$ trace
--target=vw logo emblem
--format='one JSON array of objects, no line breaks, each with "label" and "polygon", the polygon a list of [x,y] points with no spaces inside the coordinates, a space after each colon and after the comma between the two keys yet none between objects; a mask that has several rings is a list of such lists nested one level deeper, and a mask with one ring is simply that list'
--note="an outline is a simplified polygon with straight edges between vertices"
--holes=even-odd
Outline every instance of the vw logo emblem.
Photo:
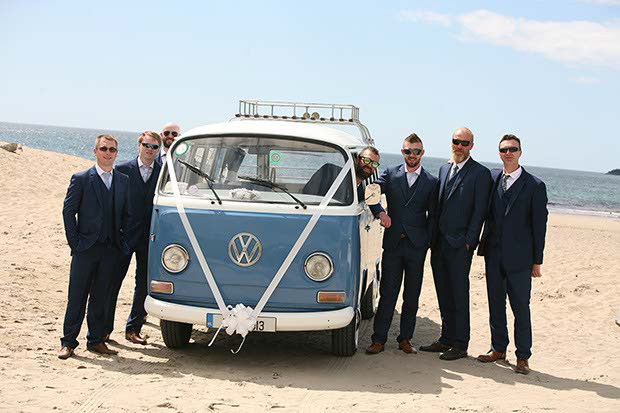
[{"label": "vw logo emblem", "polygon": [[236,264],[240,266],[248,267],[256,263],[260,259],[262,252],[262,246],[260,242],[253,234],[247,233],[239,233],[232,238],[228,246],[228,253],[231,260]]}]

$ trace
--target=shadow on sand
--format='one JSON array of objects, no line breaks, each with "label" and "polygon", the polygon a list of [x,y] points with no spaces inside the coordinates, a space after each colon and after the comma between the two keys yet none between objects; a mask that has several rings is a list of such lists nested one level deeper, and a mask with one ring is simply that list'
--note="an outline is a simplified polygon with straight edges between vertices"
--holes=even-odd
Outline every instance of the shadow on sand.
[{"label": "shadow on sand", "polygon": [[[150,324],[148,329],[152,336],[150,345],[140,347],[119,342],[110,343],[121,353],[111,363],[109,357],[79,358],[85,362],[99,365],[103,368],[132,375],[157,374],[167,378],[181,377],[186,375],[237,382],[245,382],[317,390],[351,390],[381,393],[402,393],[439,394],[444,390],[452,387],[446,380],[467,380],[467,376],[475,376],[506,385],[527,384],[557,391],[579,390],[594,393],[609,399],[620,399],[620,388],[611,385],[582,380],[558,377],[534,370],[527,376],[515,374],[509,363],[486,364],[480,363],[473,357],[452,362],[440,361],[437,354],[420,352],[416,355],[406,355],[397,349],[396,339],[400,317],[396,312],[390,329],[391,335],[384,353],[371,356],[364,353],[372,332],[372,320],[362,322],[358,352],[352,357],[335,357],[330,353],[331,337],[330,332],[262,333],[249,334],[242,349],[237,355],[231,354],[231,349],[237,349],[242,340],[237,336],[230,337],[222,330],[212,346],[208,347],[215,331],[204,332],[194,329],[192,343],[183,349],[172,350],[165,347],[162,342],[156,325]],[[412,342],[416,346],[433,341],[439,334],[439,325],[428,318],[418,318],[415,337]],[[388,381],[378,383],[374,373],[381,370],[390,372]],[[130,352],[142,354],[137,357],[127,358],[122,355]]]}]

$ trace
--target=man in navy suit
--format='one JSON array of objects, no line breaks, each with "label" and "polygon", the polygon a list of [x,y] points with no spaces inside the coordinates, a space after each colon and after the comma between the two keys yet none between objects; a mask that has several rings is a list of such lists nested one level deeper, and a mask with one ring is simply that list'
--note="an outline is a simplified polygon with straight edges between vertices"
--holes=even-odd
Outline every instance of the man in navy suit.
[{"label": "man in navy suit", "polygon": [[485,257],[485,262],[491,333],[491,349],[488,354],[480,355],[477,359],[483,362],[492,362],[506,359],[506,351],[509,341],[506,316],[506,296],[508,295],[515,320],[514,328],[517,362],[515,372],[527,375],[530,370],[528,361],[531,355],[532,338],[530,312],[531,279],[540,277],[548,215],[546,186],[541,180],[530,174],[518,164],[522,152],[521,141],[516,136],[508,134],[502,137],[499,146],[499,154],[504,166],[503,171],[499,169],[491,171],[494,185],[491,195],[489,211],[478,252]]},{"label": "man in navy suit", "polygon": [[162,144],[161,149],[157,154],[156,159],[159,163],[164,164],[166,161],[167,154],[169,149],[174,142],[176,138],[180,135],[180,127],[177,123],[170,122],[165,124],[160,135],[161,140]]},{"label": "man in navy suit", "polygon": [[63,217],[67,241],[71,249],[72,259],[71,263],[67,306],[64,321],[59,358],[64,359],[70,358],[78,344],[77,340],[85,314],[86,306],[88,301],[88,324],[87,349],[102,354],[117,354],[117,352],[108,348],[104,341],[105,306],[112,276],[117,272],[121,257],[129,253],[126,237],[126,226],[130,218],[128,209],[129,197],[129,180],[127,176],[117,171],[113,171],[113,164],[117,155],[118,147],[116,139],[110,135],[101,135],[96,139],[94,151],[97,163],[88,170],[73,175],[64,201]]},{"label": "man in navy suit", "polygon": [[135,253],[136,259],[135,286],[132,307],[126,324],[125,333],[126,339],[137,344],[147,344],[146,339],[140,335],[146,314],[144,304],[147,294],[147,271],[149,234],[155,189],[161,166],[155,159],[161,144],[161,138],[157,133],[148,131],[141,134],[138,138],[138,157],[134,159],[116,166],[116,170],[129,176],[130,190],[130,209],[132,220],[128,232],[130,254],[122,259],[120,269],[115,275],[107,304],[106,315],[106,334],[108,338],[113,329],[116,305],[119,292],[130,263],[132,254]]},{"label": "man in navy suit", "polygon": [[401,350],[408,354],[416,352],[410,342],[414,332],[419,299],[422,283],[425,258],[431,239],[437,193],[438,180],[424,169],[419,162],[424,155],[423,142],[414,132],[404,140],[402,151],[404,158],[404,164],[386,169],[375,183],[379,184],[387,199],[388,212],[379,204],[371,206],[374,215],[380,219],[381,225],[386,228],[383,239],[382,272],[380,287],[380,299],[374,322],[374,332],[371,345],[367,350],[367,354],[377,354],[384,350],[395,307],[404,277],[403,303],[400,324],[400,333],[396,339]]},{"label": "man in navy suit", "polygon": [[470,157],[470,152],[474,145],[474,134],[467,128],[458,128],[452,136],[452,161],[440,167],[436,225],[431,248],[431,263],[442,322],[440,338],[432,344],[420,347],[421,351],[440,352],[441,360],[454,360],[466,357],[470,336],[469,297],[469,275],[473,253],[478,244],[480,234],[487,212],[491,178],[489,170]]}]

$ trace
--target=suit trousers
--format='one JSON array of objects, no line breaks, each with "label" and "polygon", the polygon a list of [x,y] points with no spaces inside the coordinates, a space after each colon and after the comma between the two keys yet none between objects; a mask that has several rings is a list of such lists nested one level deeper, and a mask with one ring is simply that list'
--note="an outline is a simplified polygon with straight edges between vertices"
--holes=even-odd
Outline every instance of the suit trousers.
[{"label": "suit trousers", "polygon": [[91,346],[97,344],[103,340],[104,333],[106,300],[110,289],[112,278],[118,268],[120,252],[116,246],[111,243],[102,244],[98,243],[85,251],[74,253],[71,263],[67,305],[63,327],[63,336],[61,340],[61,345],[76,348],[79,344],[77,340],[85,315],[88,302],[87,325],[88,323],[87,345]]},{"label": "suit trousers", "polygon": [[485,255],[485,262],[487,289],[489,307],[492,349],[505,354],[509,341],[506,312],[506,297],[508,296],[514,317],[514,334],[516,350],[516,356],[521,359],[529,359],[531,355],[532,334],[530,310],[531,282],[531,269],[514,272],[507,272],[502,264],[500,248],[496,247],[489,247]]},{"label": "suit trousers", "polygon": [[401,238],[395,250],[384,251],[382,257],[382,271],[380,285],[380,298],[378,308],[374,320],[374,333],[372,337],[372,342],[378,342],[384,344],[387,340],[388,334],[399,293],[403,284],[403,302],[400,323],[400,333],[397,338],[398,342],[411,339],[414,333],[420,293],[422,285],[424,265],[427,249],[414,247],[408,238]]},{"label": "suit trousers", "polygon": [[439,234],[439,238],[431,253],[431,263],[436,291],[438,299],[442,321],[441,334],[439,341],[443,344],[455,347],[463,351],[467,350],[470,338],[469,278],[469,274],[472,260],[473,250],[468,251],[465,245],[458,248],[453,248],[443,236]]},{"label": "suit trousers", "polygon": [[144,318],[146,315],[144,304],[147,294],[148,238],[139,242],[135,249],[133,249],[129,255],[121,258],[119,267],[113,279],[106,307],[106,321],[105,330],[106,334],[112,332],[114,327],[115,314],[118,297],[121,287],[131,262],[132,255],[135,253],[136,261],[135,284],[132,307],[128,317],[125,330],[139,332],[144,324]]}]

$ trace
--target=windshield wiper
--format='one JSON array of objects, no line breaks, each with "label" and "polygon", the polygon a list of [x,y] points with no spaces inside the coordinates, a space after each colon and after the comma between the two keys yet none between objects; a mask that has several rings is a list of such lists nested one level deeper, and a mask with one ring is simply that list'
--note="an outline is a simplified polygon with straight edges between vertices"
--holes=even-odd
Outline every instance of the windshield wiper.
[{"label": "windshield wiper", "polygon": [[199,176],[205,179],[210,189],[220,205],[222,204],[222,202],[212,185],[213,182],[215,182],[209,175],[193,165],[190,164],[182,160],[178,160],[178,162],[186,166],[189,170],[193,172]]},{"label": "windshield wiper", "polygon": [[240,179],[246,180],[259,185],[265,186],[274,189],[276,188],[281,190],[287,194],[306,210],[307,206],[300,200],[292,194],[289,191],[286,187],[273,182],[268,180],[246,176],[238,176],[239,180]]}]

